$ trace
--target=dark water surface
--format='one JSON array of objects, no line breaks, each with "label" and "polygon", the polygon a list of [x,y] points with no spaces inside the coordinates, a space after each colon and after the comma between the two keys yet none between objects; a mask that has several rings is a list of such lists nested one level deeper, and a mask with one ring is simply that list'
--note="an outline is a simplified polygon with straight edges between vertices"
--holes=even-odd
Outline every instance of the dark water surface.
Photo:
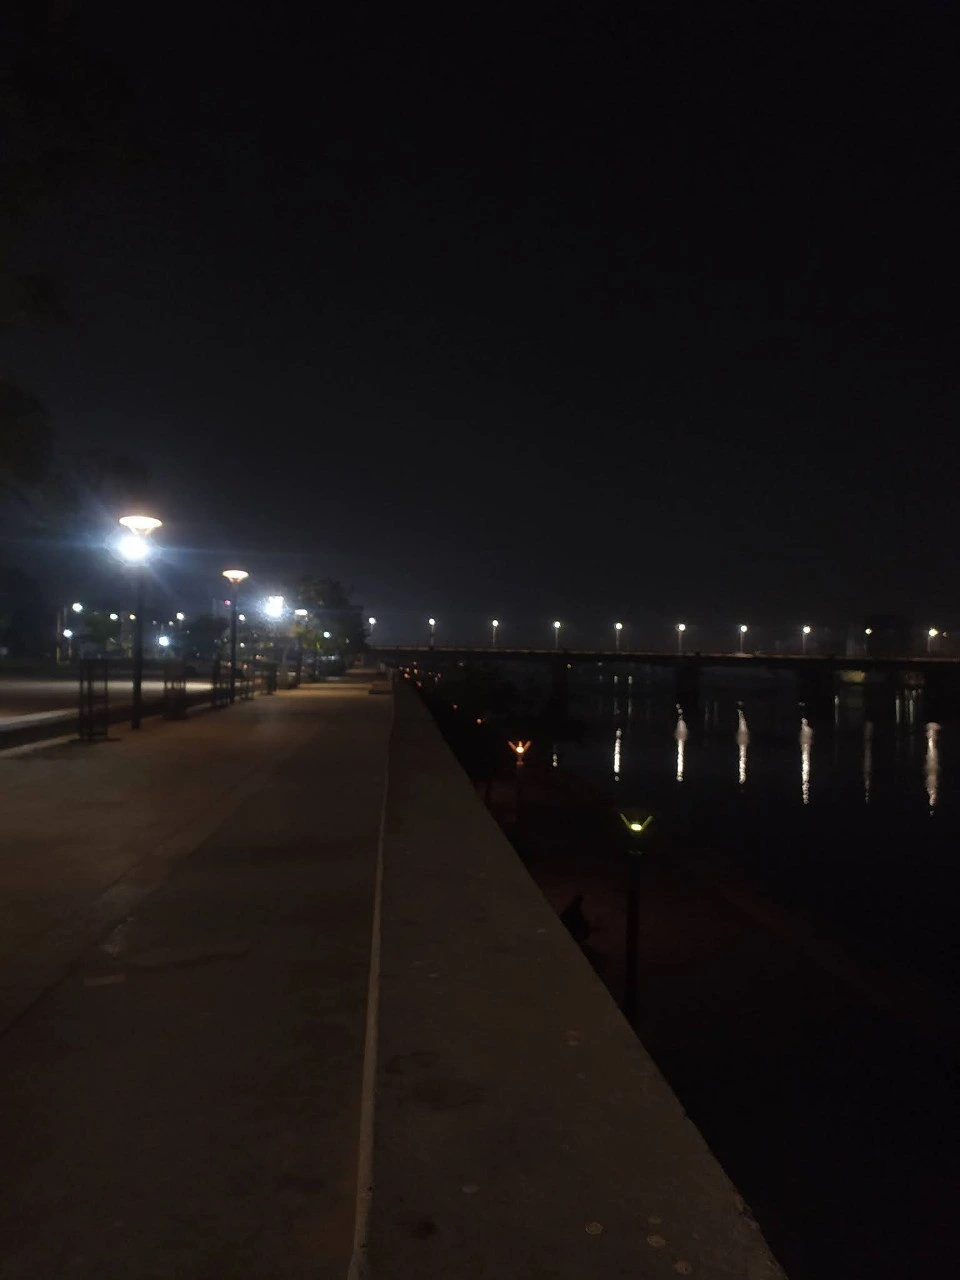
[{"label": "dark water surface", "polygon": [[956,982],[955,898],[960,858],[960,760],[956,751],[960,728],[927,721],[921,691],[874,691],[864,686],[839,686],[832,722],[804,725],[804,712],[789,681],[706,681],[699,708],[677,710],[669,685],[633,686],[606,676],[593,692],[580,690],[570,708],[586,725],[584,745],[558,744],[561,766],[610,791],[623,808],[650,807],[675,841],[705,857],[719,856],[739,867],[776,899],[802,911],[822,931],[841,940],[852,950],[911,973],[949,996]]}]

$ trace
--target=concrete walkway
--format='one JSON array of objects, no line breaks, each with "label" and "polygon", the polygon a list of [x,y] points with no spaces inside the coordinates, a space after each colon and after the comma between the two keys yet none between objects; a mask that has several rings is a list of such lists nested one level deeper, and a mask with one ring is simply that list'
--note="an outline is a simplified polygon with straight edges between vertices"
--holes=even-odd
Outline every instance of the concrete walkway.
[{"label": "concrete walkway", "polygon": [[296,691],[179,724],[156,723],[111,745],[66,748],[0,761],[4,954],[0,962],[8,1025],[0,1040],[0,1275],[3,1280],[429,1280],[667,1280],[674,1276],[768,1280],[780,1274],[737,1193],[491,818],[412,691],[372,698],[362,685]]},{"label": "concrete walkway", "polygon": [[356,1194],[356,1158],[374,881],[391,703],[360,688],[333,686],[263,699],[183,724],[156,724],[115,744],[71,748],[0,761],[4,954],[0,966],[9,1025],[0,1045],[3,1171],[0,1271],[5,1280],[344,1276],[351,1254]]}]

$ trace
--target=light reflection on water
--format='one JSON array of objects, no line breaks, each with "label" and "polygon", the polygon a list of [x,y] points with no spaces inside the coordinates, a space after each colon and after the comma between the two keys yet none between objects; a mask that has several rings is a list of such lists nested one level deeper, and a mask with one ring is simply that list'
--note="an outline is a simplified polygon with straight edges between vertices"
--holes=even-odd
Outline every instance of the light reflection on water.
[{"label": "light reflection on water", "polygon": [[566,748],[562,767],[612,792],[611,753],[618,804],[652,810],[666,847],[688,848],[702,857],[720,853],[750,874],[777,882],[775,890],[842,933],[852,927],[872,936],[880,952],[898,948],[908,962],[940,976],[952,968],[955,851],[960,841],[960,773],[955,773],[949,747],[958,730],[950,722],[943,728],[926,713],[922,693],[844,687],[836,705],[827,704],[819,720],[815,709],[799,706],[794,690],[707,689],[698,708],[678,708],[666,681],[658,688],[651,682],[636,691],[631,719],[608,698],[599,711],[594,695],[585,706],[573,698],[569,713],[583,722],[583,742]]},{"label": "light reflection on water", "polygon": [[[718,698],[705,699],[706,711],[691,723],[683,708],[675,704],[671,716],[664,699],[650,696],[627,700],[593,700],[588,713],[574,701],[570,714],[586,719],[586,746],[575,748],[566,764],[588,774],[594,771],[592,742],[598,729],[612,746],[612,778],[640,803],[669,801],[657,780],[665,777],[656,762],[670,751],[672,782],[693,785],[689,771],[690,749],[695,748],[697,786],[720,787],[724,775],[738,794],[755,793],[760,788],[784,805],[785,755],[792,718],[800,755],[800,806],[815,809],[828,798],[831,805],[856,803],[866,806],[925,795],[927,812],[943,805],[941,770],[941,725],[923,720],[920,692],[911,689],[892,697],[876,713],[880,719],[867,718],[861,690],[846,690],[836,697],[826,728],[828,748],[818,753],[818,787],[813,787],[813,749],[817,736],[816,723],[800,713],[795,699],[750,704],[749,719],[743,703]],[[738,761],[735,778],[721,760],[734,744]],[[878,768],[883,774],[881,791],[876,784]],[[917,758],[924,743],[922,764]]]},{"label": "light reflection on water", "polygon": [[940,730],[940,725],[934,722],[929,722],[926,727],[927,749],[925,763],[925,777],[929,808],[931,816],[937,804],[939,783],[940,765],[939,760],[938,737]]}]

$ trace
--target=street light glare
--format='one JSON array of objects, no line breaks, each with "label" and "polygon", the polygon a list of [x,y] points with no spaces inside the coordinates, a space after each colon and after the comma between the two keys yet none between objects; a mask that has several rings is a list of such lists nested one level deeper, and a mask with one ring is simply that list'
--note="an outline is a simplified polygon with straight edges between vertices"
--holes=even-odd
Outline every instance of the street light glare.
[{"label": "street light glare", "polygon": [[109,615],[109,620],[115,622],[119,620],[119,615],[114,612]]},{"label": "street light glare", "polygon": [[123,559],[132,564],[142,563],[149,557],[150,549],[145,536],[135,533],[129,533],[121,537],[118,542],[118,550]]},{"label": "street light glare", "polygon": [[561,627],[561,623],[559,620],[555,620],[552,625],[555,630],[559,630]]},{"label": "street light glare", "polygon": [[746,634],[748,630],[747,624],[740,624],[739,630],[741,634]]},{"label": "street light glare", "polygon": [[927,633],[930,638],[934,638],[938,636],[939,632],[937,628],[932,627],[929,628]]},{"label": "street light glare", "polygon": [[171,638],[167,635],[162,635],[158,637],[158,642],[159,646],[165,648],[169,647],[171,643]]},{"label": "street light glare", "polygon": [[308,616],[308,610],[304,608],[299,608],[294,610],[294,613],[296,617],[304,618]]},{"label": "street light glare", "polygon": [[368,625],[372,627],[376,625],[376,617],[370,616],[367,621],[368,621]]},{"label": "street light glare", "polygon": [[226,569],[222,572],[222,576],[228,580],[232,585],[236,586],[249,577],[249,573],[241,569]]},{"label": "street light glare", "polygon": [[682,633],[687,629],[686,624],[682,622],[677,624],[677,630]]},{"label": "street light glare", "polygon": [[428,625],[432,627],[436,626],[436,619],[431,616],[428,620]]},{"label": "street light glare", "polygon": [[804,625],[802,628],[802,634],[807,635],[811,634],[812,629],[810,625]]},{"label": "street light glare", "polygon": [[177,621],[182,623],[185,619],[185,614],[182,612],[177,612],[175,615]]},{"label": "street light glare", "polygon": [[68,639],[72,639],[74,634],[72,629],[65,628],[62,632],[63,636]]},{"label": "street light glare", "polygon": [[71,606],[72,612],[79,614],[83,612],[83,604],[80,602],[74,602]]},{"label": "street light glare", "polygon": [[268,596],[263,606],[263,612],[269,618],[274,619],[278,619],[283,615],[284,601],[283,595]]},{"label": "street light glare", "polygon": [[615,626],[615,630],[619,632],[623,630],[624,623],[618,621],[614,624]]}]

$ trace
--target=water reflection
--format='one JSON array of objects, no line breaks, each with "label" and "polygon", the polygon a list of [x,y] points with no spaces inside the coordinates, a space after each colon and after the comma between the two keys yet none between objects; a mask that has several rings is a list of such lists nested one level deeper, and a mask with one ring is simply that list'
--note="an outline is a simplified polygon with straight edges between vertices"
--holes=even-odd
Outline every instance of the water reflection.
[{"label": "water reflection", "polygon": [[676,780],[681,783],[684,779],[685,749],[685,744],[688,734],[688,730],[681,708],[678,704],[676,708],[678,716],[674,735],[677,743],[676,766]]},{"label": "water reflection", "polygon": [[872,779],[873,759],[872,754],[873,722],[868,720],[864,723],[863,756],[863,771],[864,803],[869,805]]},{"label": "water reflection", "polygon": [[738,711],[738,727],[736,735],[736,739],[738,746],[738,781],[741,786],[745,784],[747,776],[747,749],[750,739],[748,725],[741,707]]},{"label": "water reflection", "polygon": [[938,736],[941,726],[937,723],[931,722],[926,725],[926,735],[927,745],[925,763],[925,773],[926,787],[930,814],[932,815],[938,800],[938,794],[940,767],[939,759]]},{"label": "water reflection", "polygon": [[616,781],[620,781],[621,765],[621,754],[622,730],[618,727],[615,732],[613,759],[613,774]]},{"label": "water reflection", "polygon": [[802,717],[801,722],[801,728],[799,738],[801,750],[801,785],[802,801],[804,805],[808,805],[810,800],[811,754],[811,749],[813,737],[813,731],[806,717]]}]

